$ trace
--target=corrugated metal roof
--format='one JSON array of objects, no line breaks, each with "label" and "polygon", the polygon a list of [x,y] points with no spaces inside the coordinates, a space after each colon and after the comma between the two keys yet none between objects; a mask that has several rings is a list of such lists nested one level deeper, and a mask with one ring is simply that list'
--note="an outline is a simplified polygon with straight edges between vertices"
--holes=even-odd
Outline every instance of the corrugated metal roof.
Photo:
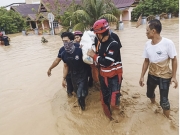
[{"label": "corrugated metal roof", "polygon": [[34,8],[37,13],[39,6],[39,4],[22,4],[18,6],[12,6],[11,8],[18,12],[19,13],[24,17],[27,17],[29,13],[30,14],[34,14],[36,13],[32,11],[32,8]]},{"label": "corrugated metal roof", "polygon": [[27,17],[29,17],[32,21],[36,21],[37,16],[35,15],[37,14],[28,14]]},{"label": "corrugated metal roof", "polygon": [[[118,9],[121,8],[128,7],[132,5],[135,1],[136,0],[112,0],[114,4]],[[54,0],[41,0],[43,4],[47,4],[45,5],[44,6],[52,11],[53,8],[54,10],[55,6]],[[58,0],[61,6],[62,6],[61,9],[63,11],[69,6],[67,5],[71,5],[69,4],[74,0]],[[81,2],[81,0],[75,0],[76,5],[77,4],[80,4]]]},{"label": "corrugated metal roof", "polygon": [[121,8],[128,7],[132,5],[135,1],[136,0],[113,0],[114,4],[118,9]]},{"label": "corrugated metal roof", "polygon": [[[54,11],[52,10],[56,8],[55,1],[54,0],[41,0],[41,1],[44,5],[44,6],[52,11]],[[60,9],[63,11],[68,8],[68,7],[72,2],[73,0],[57,0],[59,1],[59,5],[62,7]],[[81,0],[74,0],[74,1],[76,4],[80,4],[81,2]]]}]

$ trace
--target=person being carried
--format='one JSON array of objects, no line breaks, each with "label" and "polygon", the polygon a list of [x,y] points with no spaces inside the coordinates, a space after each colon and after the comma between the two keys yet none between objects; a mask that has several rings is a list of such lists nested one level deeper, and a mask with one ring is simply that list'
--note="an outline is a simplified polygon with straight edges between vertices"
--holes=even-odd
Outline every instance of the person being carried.
[{"label": "person being carried", "polygon": [[[88,72],[88,86],[91,87],[93,86],[93,79],[90,65],[86,64],[85,63],[86,67],[86,68]],[[84,34],[80,31],[75,31],[74,34],[74,42],[81,44],[80,43],[81,39],[83,35]],[[81,45],[80,45],[81,47],[83,46]]]},{"label": "person being carried", "polygon": [[[177,64],[177,59],[176,57],[177,55],[174,43],[169,39],[165,38],[160,35],[162,28],[161,22],[156,19],[149,21],[146,30],[146,34],[148,39],[152,39],[148,41],[147,40],[144,51],[143,56],[145,59],[142,67],[142,71],[139,83],[142,88],[144,85],[144,76],[149,66],[149,69],[147,83],[147,92],[146,94],[149,99],[150,97],[151,103],[155,104],[155,94],[154,92],[158,84],[160,92],[160,104],[166,117],[169,117],[170,111],[170,104],[168,98],[169,87],[172,82],[176,83],[175,84],[174,88],[178,88],[178,83],[176,78]],[[172,70],[169,68],[170,60],[172,61]]]},{"label": "person being carried", "polygon": [[100,42],[100,44],[98,47],[98,54],[97,54],[92,50],[88,50],[87,55],[93,58],[93,59],[100,67],[99,66],[100,73],[99,77],[101,89],[101,100],[103,109],[106,116],[111,120],[113,120],[112,113],[111,109],[119,109],[120,101],[120,89],[122,78],[122,64],[120,60],[120,47],[118,43],[110,36],[109,31],[109,26],[108,22],[104,19],[100,19],[95,22],[93,26],[93,30],[97,37]]},{"label": "person being carried", "polygon": [[[61,54],[62,56],[62,54],[65,50],[65,49],[63,45],[60,49],[57,57],[49,68],[47,72],[47,75],[50,76],[51,76],[51,70],[57,66],[60,62],[62,59]],[[68,97],[70,97],[74,94],[72,93],[74,89],[73,86],[72,82],[71,77],[70,71],[69,71],[66,77],[67,89],[67,93]],[[73,34],[68,32],[64,32],[63,34],[62,32],[61,38],[64,38],[62,37],[67,36],[70,40],[74,40],[74,36]],[[75,43],[74,42],[74,46],[78,48],[79,48],[79,44]]]},{"label": "person being carried", "polygon": [[81,109],[81,110],[85,110],[85,99],[88,94],[88,75],[87,70],[85,64],[82,59],[82,52],[81,48],[76,48],[74,44],[72,39],[68,37],[70,37],[71,33],[67,33],[62,35],[62,39],[64,43],[64,46],[65,50],[62,54],[61,56],[64,63],[63,72],[63,77],[62,86],[65,87],[66,87],[66,83],[65,78],[67,77],[68,73],[69,69],[70,70],[71,78],[73,83],[74,89],[78,99],[78,104],[80,105]]}]

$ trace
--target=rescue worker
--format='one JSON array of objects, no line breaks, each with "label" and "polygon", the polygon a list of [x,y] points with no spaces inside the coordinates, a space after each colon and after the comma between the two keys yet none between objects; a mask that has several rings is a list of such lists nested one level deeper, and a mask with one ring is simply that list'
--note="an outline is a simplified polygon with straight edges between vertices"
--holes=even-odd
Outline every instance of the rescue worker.
[{"label": "rescue worker", "polygon": [[76,93],[78,100],[78,102],[79,106],[80,104],[81,110],[85,110],[85,99],[88,94],[88,85],[87,87],[88,80],[88,76],[86,67],[84,61],[83,63],[82,54],[82,49],[80,48],[76,48],[73,42],[73,39],[70,38],[71,33],[67,32],[67,33],[62,34],[62,36],[61,36],[64,43],[64,46],[65,50],[62,54],[61,56],[64,63],[63,73],[63,77],[62,86],[65,87],[66,87],[66,82],[65,80],[67,76],[69,70],[70,70],[71,78],[73,83],[74,89]]},{"label": "rescue worker", "polygon": [[[98,90],[100,86],[99,85],[99,75],[98,66],[97,66],[94,64],[91,65],[93,79],[96,83],[93,84],[95,85]],[[119,38],[117,34],[113,32],[109,29],[109,33],[112,38],[116,41],[117,41],[120,48],[122,47],[122,45]],[[94,41],[95,48],[97,55],[98,53],[98,46],[100,45],[100,41],[99,43],[97,36]],[[102,18],[100,19],[105,19],[108,23],[108,19],[106,18]],[[121,60],[121,52],[120,54],[120,62]],[[93,31],[93,27],[91,30]]]},{"label": "rescue worker", "polygon": [[110,36],[109,30],[109,26],[108,22],[104,19],[100,19],[95,22],[93,26],[93,30],[100,43],[98,47],[98,54],[95,53],[92,49],[87,51],[87,55],[93,58],[93,59],[100,67],[99,66],[100,73],[99,77],[101,89],[101,100],[103,109],[106,116],[111,120],[113,120],[112,115],[111,109],[114,108],[118,109],[118,108],[120,104],[120,89],[122,78],[122,64],[120,60],[120,47],[118,43]]},{"label": "rescue worker", "polygon": [[[61,59],[61,55],[65,50],[64,46],[63,45],[60,49],[57,57],[49,68],[47,72],[47,75],[50,76],[51,76],[51,70],[57,66],[60,62],[62,58]],[[72,82],[71,77],[70,71],[69,71],[65,79],[66,79],[67,87],[67,93],[68,97],[70,97],[74,94],[72,93],[74,89],[73,86]],[[65,37],[64,36],[64,35],[68,35],[68,37],[70,40],[74,40],[74,35],[72,33],[64,32],[63,34],[62,32],[61,38]],[[75,47],[79,48],[79,44],[75,43],[74,42]]]},{"label": "rescue worker", "polygon": [[[90,65],[86,64],[86,66],[88,73],[88,86],[91,87],[93,86],[93,79]],[[74,40],[75,42],[80,44],[81,39],[83,35],[84,34],[80,31],[75,31],[74,34]]]}]

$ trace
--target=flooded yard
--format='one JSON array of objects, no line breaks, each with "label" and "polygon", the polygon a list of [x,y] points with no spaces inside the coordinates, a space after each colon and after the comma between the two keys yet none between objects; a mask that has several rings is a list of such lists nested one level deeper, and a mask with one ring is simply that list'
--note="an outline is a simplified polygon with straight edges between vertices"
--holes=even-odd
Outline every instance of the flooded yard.
[{"label": "flooded yard", "polygon": [[[75,97],[69,98],[67,97],[65,89],[61,87],[63,61],[54,70],[53,68],[51,77],[47,77],[47,70],[57,56],[59,49],[63,44],[59,35],[54,36],[45,35],[45,38],[50,42],[43,44],[41,42],[42,35],[36,36],[38,35],[24,36],[20,35],[11,37],[10,46],[4,46],[0,45],[0,129],[0,134],[3,135],[178,135],[179,123],[179,89],[174,89],[171,85],[169,93],[169,99],[171,106],[171,120],[164,117],[161,109],[160,113],[154,113],[158,106],[152,106],[149,100],[146,96],[146,86],[141,88],[138,83],[140,77],[143,60],[142,55],[145,43],[148,40],[145,33],[146,31],[146,26],[142,25],[138,28],[135,27],[137,23],[128,22],[124,22],[124,30],[119,31],[113,30],[119,35],[122,45],[121,54],[123,65],[123,79],[121,91],[123,95],[121,98],[121,107],[123,108],[118,115],[119,123],[111,122],[107,119],[102,110],[99,91],[93,88],[89,89],[89,94],[86,101],[87,103],[87,109],[81,114],[79,113]],[[179,18],[169,19],[161,20],[162,24],[162,31],[161,36],[171,39],[175,44],[179,60]],[[157,101],[159,104],[159,90],[156,88]],[[137,93],[141,94],[139,98],[132,98]],[[177,71],[177,80],[179,77],[179,71]]]}]

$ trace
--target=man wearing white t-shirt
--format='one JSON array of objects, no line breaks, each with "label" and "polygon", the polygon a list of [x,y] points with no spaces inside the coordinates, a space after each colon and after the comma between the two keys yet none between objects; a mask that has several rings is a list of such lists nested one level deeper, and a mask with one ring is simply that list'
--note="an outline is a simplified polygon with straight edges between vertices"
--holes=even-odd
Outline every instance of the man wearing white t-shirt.
[{"label": "man wearing white t-shirt", "polygon": [[[169,86],[173,81],[175,84],[174,88],[178,88],[178,83],[176,78],[177,64],[177,59],[176,57],[177,55],[174,43],[169,39],[160,36],[160,31],[161,33],[162,26],[160,21],[156,19],[154,19],[149,22],[147,26],[146,31],[147,38],[152,40],[146,42],[146,43],[143,55],[145,59],[143,64],[142,71],[139,83],[142,88],[144,85],[144,76],[149,66],[149,69],[147,83],[147,97],[151,99],[151,103],[155,103],[155,96],[154,92],[157,85],[159,85],[160,95],[160,104],[166,117],[169,117],[170,111],[170,105],[168,99]],[[170,60],[172,61],[172,70],[169,68]]]}]

